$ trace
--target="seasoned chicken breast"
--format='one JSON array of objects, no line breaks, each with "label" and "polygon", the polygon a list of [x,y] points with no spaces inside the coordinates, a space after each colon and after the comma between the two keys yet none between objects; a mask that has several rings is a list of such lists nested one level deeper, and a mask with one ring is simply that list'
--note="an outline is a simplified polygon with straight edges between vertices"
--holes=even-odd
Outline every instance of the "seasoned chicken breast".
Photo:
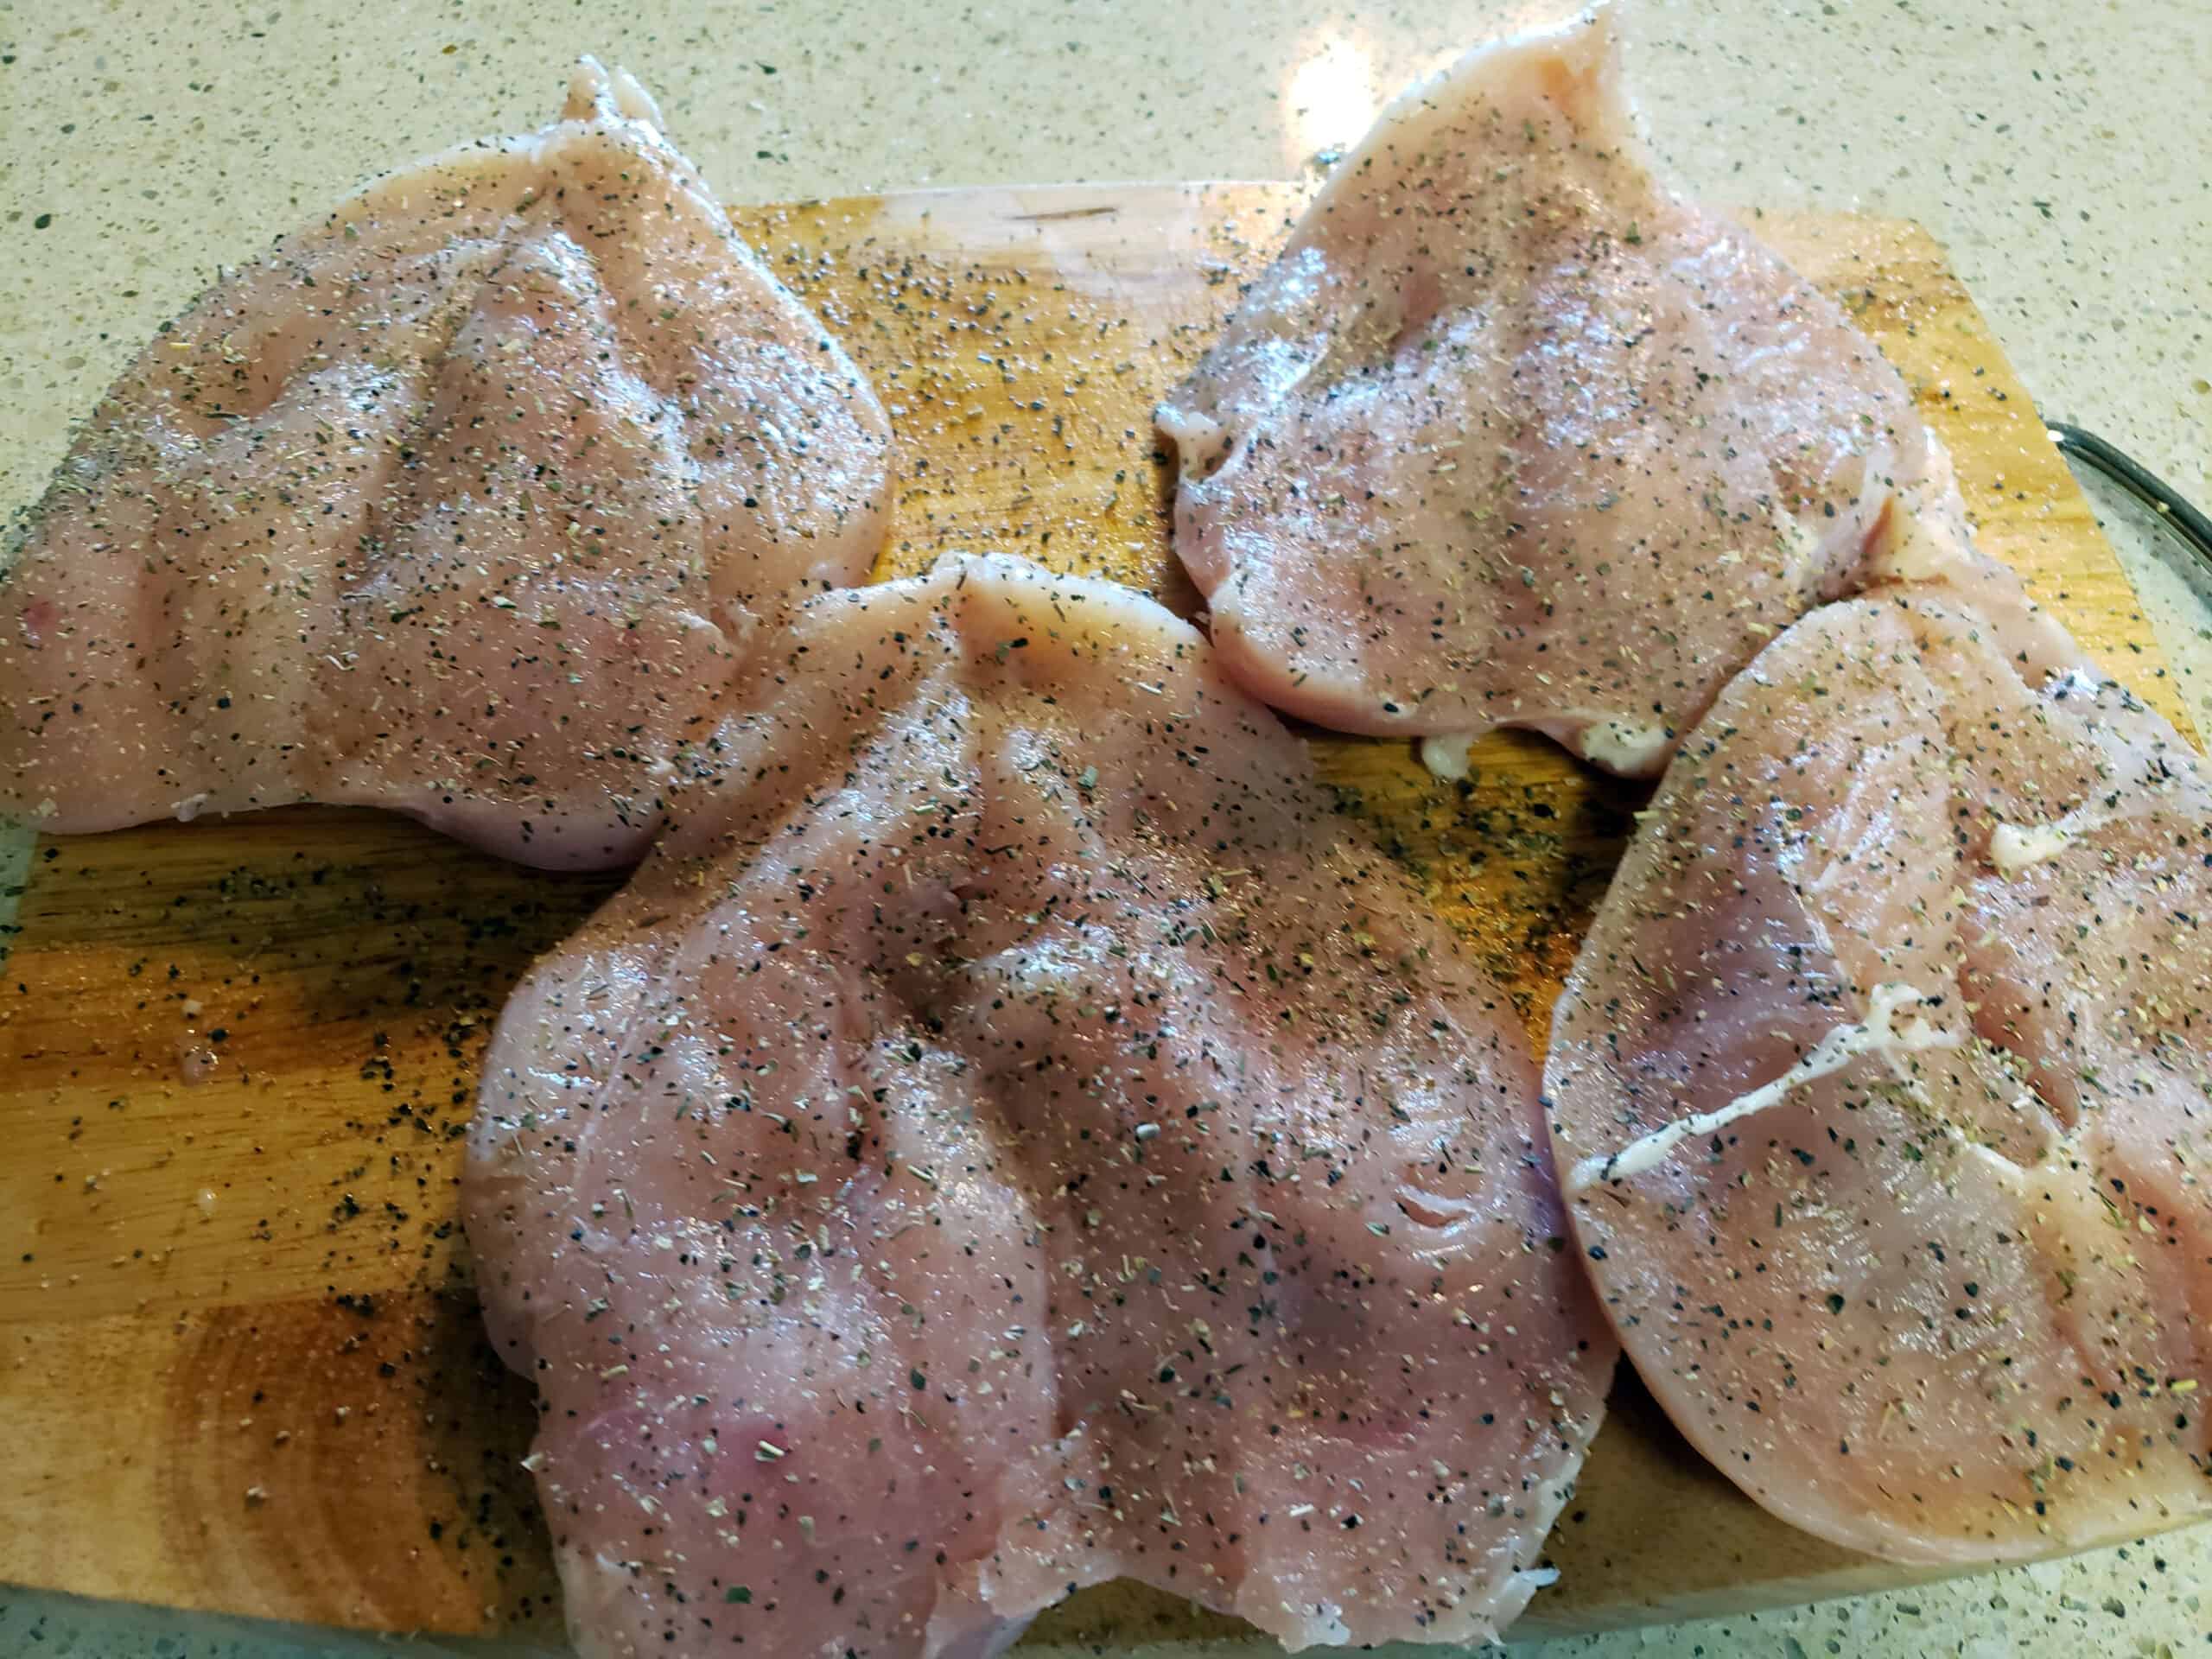
[{"label": "seasoned chicken breast", "polygon": [[795,594],[863,578],[882,534],[887,423],[870,391],[823,330],[737,240],[714,196],[663,136],[657,111],[633,80],[584,63],[557,123],[532,136],[467,146],[387,176],[218,284],[154,340],[98,409],[35,515],[0,594],[0,810],[60,832],[308,800],[389,806],[529,863],[612,866],[639,857],[672,795],[718,765],[702,741],[760,621]]},{"label": "seasoned chicken breast", "polygon": [[1227,681],[1203,637],[1146,598],[1008,560],[949,559],[927,575],[814,600],[724,728],[717,812],[693,811],[622,893],[522,982],[487,1054],[466,1183],[467,1221],[495,1342],[543,1395],[534,1465],[556,1536],[573,1632],[586,1654],[934,1655],[992,1653],[1072,1588],[1128,1576],[1243,1617],[1291,1644],[1487,1640],[1532,1593],[1540,1546],[1599,1421],[1617,1349],[1567,1254],[1519,1021],[1380,851],[1324,804],[1303,745]]},{"label": "seasoned chicken breast", "polygon": [[1677,755],[1600,910],[1556,1009],[1545,1086],[1580,1251],[1634,1363],[1678,1426],[1723,1471],[1783,1518],[1842,1543],[1905,1561],[1965,1562],[2022,1558],[2136,1535],[2212,1510],[2200,1383],[2212,1358],[2212,1206],[2200,1173],[2212,1155],[2212,789],[2187,741],[2076,652],[2068,667],[2038,668],[2063,641],[1926,595],[1823,607],[1782,635],[1730,684]]},{"label": "seasoned chicken breast", "polygon": [[1729,675],[1810,606],[1879,581],[1936,575],[2005,588],[2011,575],[1972,553],[1948,462],[1872,340],[1741,226],[1682,197],[1657,176],[1635,132],[1605,10],[1562,28],[1485,47],[1400,97],[1328,181],[1194,372],[1160,407],[1158,423],[1180,457],[1174,545],[1206,600],[1222,662],[1244,688],[1281,709],[1344,732],[1420,736],[1437,771],[1464,771],[1466,741],[1502,725],[1540,729],[1608,771],[1654,776]]}]

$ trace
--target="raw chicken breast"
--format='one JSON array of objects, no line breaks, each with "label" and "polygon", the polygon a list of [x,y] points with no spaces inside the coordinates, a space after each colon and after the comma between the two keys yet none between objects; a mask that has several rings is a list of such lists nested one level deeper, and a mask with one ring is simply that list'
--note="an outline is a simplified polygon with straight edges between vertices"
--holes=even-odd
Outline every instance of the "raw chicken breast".
[{"label": "raw chicken breast", "polygon": [[870,391],[822,328],[738,242],[707,187],[660,135],[658,113],[633,80],[583,63],[558,123],[534,136],[467,147],[385,178],[215,288],[154,341],[101,404],[35,513],[0,601],[0,808],[57,832],[312,799],[393,807],[509,855],[543,865],[619,864],[641,855],[670,794],[715,764],[701,746],[720,693],[749,652],[752,627],[791,590],[863,578],[881,538],[887,424]]},{"label": "raw chicken breast", "polygon": [[2184,740],[2082,658],[2053,673],[2019,668],[2053,645],[1946,602],[1922,599],[1854,601],[1812,612],[1732,681],[1676,757],[1603,906],[1555,1011],[1546,1089],[1580,1248],[1634,1363],[1686,1435],[1755,1498],[1789,1521],[1840,1542],[1907,1561],[1960,1562],[2022,1557],[2139,1535],[2212,1510],[2201,1382],[2212,1362],[2212,1204],[2200,1179],[2212,1153],[2212,791]]},{"label": "raw chicken breast", "polygon": [[1344,732],[1421,735],[1432,766],[1464,772],[1466,740],[1502,725],[1540,729],[1609,771],[1653,776],[1731,672],[1809,607],[1888,574],[1889,515],[1902,505],[1934,521],[1921,553],[1947,552],[1978,581],[2007,579],[1966,550],[1962,510],[1946,459],[1872,340],[1742,228],[1676,195],[1657,179],[1634,132],[1605,10],[1569,26],[1484,48],[1403,95],[1332,177],[1197,370],[1158,412],[1180,459],[1175,546],[1211,607],[1212,635],[1231,676],[1274,707]]},{"label": "raw chicken breast", "polygon": [[494,1340],[543,1395],[534,1463],[556,1540],[574,1635],[587,1654],[987,1655],[1073,1588],[1126,1575],[1243,1616],[1291,1644],[1487,1639],[1532,1592],[1538,1548],[1596,1427],[1616,1348],[1568,1256],[1518,1020],[1378,850],[1324,806],[1303,745],[1224,679],[1204,639],[1147,599],[1007,560],[950,559],[927,575],[815,600],[722,739],[728,762],[717,817],[694,814],[581,934],[536,965],[506,1009],[486,1061],[467,1180],[466,1211]]}]

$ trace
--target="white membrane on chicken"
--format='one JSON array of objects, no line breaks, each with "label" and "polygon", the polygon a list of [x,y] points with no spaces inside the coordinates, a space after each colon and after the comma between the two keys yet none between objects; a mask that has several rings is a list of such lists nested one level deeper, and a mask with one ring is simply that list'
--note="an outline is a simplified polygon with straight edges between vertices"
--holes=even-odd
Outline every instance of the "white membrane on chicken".
[{"label": "white membrane on chicken", "polygon": [[[1654,776],[1727,677],[1813,604],[1894,575],[1940,574],[2012,588],[2010,574],[1971,553],[1949,462],[1872,341],[1742,227],[1678,195],[1658,178],[1635,132],[1606,12],[1482,49],[1402,96],[1330,179],[1204,359],[1157,415],[1180,459],[1175,548],[1210,606],[1211,634],[1231,676],[1275,708],[1344,732],[1421,736],[1433,768],[1464,772],[1466,741],[1502,725],[1542,730],[1600,767]],[[1905,537],[1896,517],[1923,514],[1930,533]]]},{"label": "white membrane on chicken", "polygon": [[465,1189],[468,1229],[495,1342],[543,1392],[536,1466],[578,1642],[588,1654],[988,1654],[1073,1588],[1134,1577],[1246,1618],[1291,1644],[1487,1639],[1531,1594],[1541,1543],[1599,1420],[1616,1346],[1568,1253],[1518,1020],[1377,849],[1325,804],[1303,745],[1224,679],[1205,639],[1148,599],[1009,561],[949,559],[927,575],[814,600],[722,736],[727,782],[580,934],[536,965],[505,1011],[486,1060]]},{"label": "white membrane on chicken", "polygon": [[2085,659],[2040,668],[2064,643],[1935,599],[1862,601],[1816,609],[1732,682],[1676,757],[1598,915],[1555,1013],[1546,1093],[1580,1249],[1632,1360],[1684,1433],[1752,1497],[1789,1522],[1840,1542],[1905,1561],[1960,1562],[2023,1557],[2139,1535],[2212,1510],[2202,1383],[2212,1348],[2212,791],[2188,742]]},{"label": "white membrane on chicken", "polygon": [[700,744],[758,621],[792,591],[862,579],[881,540],[887,425],[873,395],[820,326],[747,251],[634,81],[584,62],[558,122],[533,136],[467,146],[379,180],[255,264],[227,275],[153,341],[100,404],[31,519],[0,596],[0,808],[52,831],[82,831],[312,799],[392,807],[512,856],[545,865],[619,864],[641,856],[671,793],[715,766]]}]

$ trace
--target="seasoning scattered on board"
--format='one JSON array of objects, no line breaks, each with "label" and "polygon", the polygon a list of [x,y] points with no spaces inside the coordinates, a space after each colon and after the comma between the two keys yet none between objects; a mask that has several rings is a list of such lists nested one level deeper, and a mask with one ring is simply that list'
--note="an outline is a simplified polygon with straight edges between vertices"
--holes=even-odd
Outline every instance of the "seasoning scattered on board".
[{"label": "seasoning scattered on board", "polygon": [[467,146],[386,176],[217,285],[156,337],[104,400],[32,517],[0,606],[0,809],[52,831],[82,831],[312,799],[391,807],[527,863],[615,866],[642,856],[671,795],[717,764],[704,743],[717,697],[750,652],[753,631],[793,591],[861,579],[881,541],[887,423],[870,391],[819,325],[734,238],[719,203],[661,134],[658,112],[633,79],[582,62],[559,121],[535,135]]},{"label": "seasoning scattered on board", "polygon": [[1840,604],[1811,613],[1733,680],[1675,759],[1607,897],[1555,1011],[1546,1091],[1580,1251],[1634,1363],[1684,1433],[1757,1501],[1808,1531],[1898,1560],[1964,1563],[2037,1555],[2136,1535],[2212,1510],[2201,1384],[2212,1361],[2212,1210],[2200,1177],[2212,1154],[2212,791],[2189,744],[2045,624],[1993,623],[1951,601],[1927,597]]},{"label": "seasoning scattered on board", "polygon": [[465,1202],[495,1342],[544,1394],[535,1461],[578,1643],[593,1656],[703,1650],[739,1637],[750,1654],[989,1652],[1074,1587],[1130,1576],[1244,1618],[1290,1643],[1487,1639],[1541,1581],[1537,1552],[1598,1423],[1616,1349],[1567,1251],[1518,1021],[1383,855],[1323,805],[1304,746],[1226,681],[1203,637],[1147,599],[1011,560],[947,559],[927,575],[815,600],[723,729],[728,783],[715,816],[696,813],[588,927],[532,969],[504,1015],[486,1065]]},{"label": "seasoning scattered on board", "polygon": [[1175,549],[1205,595],[1224,667],[1249,690],[1281,709],[1344,732],[1420,736],[1433,769],[1464,776],[1467,741],[1501,725],[1541,730],[1610,772],[1653,776],[1729,675],[1810,606],[1872,582],[1948,571],[1961,581],[2010,581],[1970,550],[1949,461],[1871,339],[1742,227],[1676,194],[1657,178],[1636,133],[1605,9],[1566,26],[1484,47],[1401,96],[1328,181],[1194,374],[1165,399],[1157,420],[1180,457]]}]

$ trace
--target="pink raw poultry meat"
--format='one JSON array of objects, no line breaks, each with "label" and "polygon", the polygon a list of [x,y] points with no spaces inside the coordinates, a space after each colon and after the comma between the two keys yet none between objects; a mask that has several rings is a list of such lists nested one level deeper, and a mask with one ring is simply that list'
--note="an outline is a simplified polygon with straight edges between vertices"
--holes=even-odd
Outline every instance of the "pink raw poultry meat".
[{"label": "pink raw poultry meat", "polygon": [[887,426],[871,392],[817,322],[747,252],[633,80],[583,64],[559,122],[534,136],[466,147],[385,178],[209,291],[111,389],[34,516],[0,605],[0,809],[67,832],[312,799],[393,807],[514,857],[546,865],[619,864],[640,856],[671,793],[714,764],[698,744],[758,623],[790,590],[862,578],[880,541]]},{"label": "pink raw poultry meat", "polygon": [[495,1340],[543,1396],[535,1459],[577,1639],[589,1655],[991,1652],[1072,1588],[1137,1577],[1302,1643],[1485,1640],[1531,1593],[1539,1546],[1596,1426],[1616,1349],[1568,1258],[1517,1019],[1376,849],[1323,805],[1304,747],[1224,679],[1204,639],[1147,599],[1008,561],[949,560],[926,576],[817,599],[722,733],[728,779],[713,821],[695,814],[584,931],[533,969],[507,1008],[487,1058],[467,1182],[467,1223]]},{"label": "pink raw poultry meat", "polygon": [[1631,1358],[1684,1433],[1751,1495],[1788,1520],[1840,1542],[1904,1560],[1954,1562],[2016,1558],[2139,1535],[2212,1510],[2202,1381],[2212,1362],[2212,791],[2189,744],[2043,623],[2031,634],[1932,596],[1824,607],[1781,637],[1726,690],[1679,753],[1606,898],[1556,1009],[1546,1086],[1580,1245]]},{"label": "pink raw poultry meat", "polygon": [[[1653,775],[1729,674],[1811,605],[1884,576],[1950,573],[2004,586],[2009,575],[1970,553],[1948,461],[1870,339],[1742,228],[1676,195],[1656,177],[1634,130],[1605,11],[1568,26],[1484,48],[1401,97],[1327,183],[1197,370],[1159,411],[1180,459],[1175,546],[1211,607],[1212,636],[1231,675],[1274,707],[1342,731],[1421,736],[1437,770],[1464,770],[1465,741],[1500,725],[1535,728],[1611,771]],[[1897,554],[1906,508],[1930,520],[1911,557]]]}]

